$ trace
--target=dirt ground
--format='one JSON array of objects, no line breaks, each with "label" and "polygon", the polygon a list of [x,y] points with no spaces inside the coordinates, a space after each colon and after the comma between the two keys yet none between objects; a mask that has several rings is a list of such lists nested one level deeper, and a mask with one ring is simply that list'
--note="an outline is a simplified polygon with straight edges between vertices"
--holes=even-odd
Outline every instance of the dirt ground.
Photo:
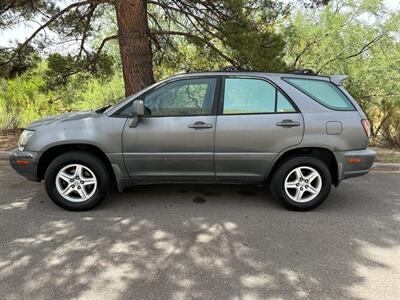
[{"label": "dirt ground", "polygon": [[17,147],[18,140],[20,135],[22,131],[22,129],[17,129],[13,130],[0,130],[0,151],[8,151],[16,147]]}]

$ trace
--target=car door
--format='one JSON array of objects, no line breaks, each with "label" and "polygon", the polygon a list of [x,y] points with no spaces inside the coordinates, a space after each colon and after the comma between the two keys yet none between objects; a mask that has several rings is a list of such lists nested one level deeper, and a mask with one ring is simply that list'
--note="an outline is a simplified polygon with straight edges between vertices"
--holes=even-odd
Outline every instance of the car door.
[{"label": "car door", "polygon": [[217,107],[214,105],[217,92],[217,77],[200,77],[174,80],[152,90],[140,98],[144,101],[145,115],[135,128],[130,128],[127,121],[123,133],[123,148],[125,165],[130,176],[133,180],[166,181],[215,181],[215,174],[213,160],[213,156]]},{"label": "car door", "polygon": [[226,76],[223,81],[222,94],[217,119],[217,125],[215,143],[215,165],[217,180],[224,181],[246,180],[251,181],[262,181],[266,173],[276,155],[284,149],[301,142],[304,129],[303,118],[293,102],[280,90],[265,78],[245,77],[236,76],[232,77]]}]

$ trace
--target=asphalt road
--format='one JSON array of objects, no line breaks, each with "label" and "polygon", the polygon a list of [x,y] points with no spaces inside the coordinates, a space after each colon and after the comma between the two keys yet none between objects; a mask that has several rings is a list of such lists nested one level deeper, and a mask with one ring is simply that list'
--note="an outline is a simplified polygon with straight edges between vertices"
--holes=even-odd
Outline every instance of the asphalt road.
[{"label": "asphalt road", "polygon": [[319,208],[311,212],[298,213],[285,210],[272,198],[266,189],[250,186],[170,185],[137,187],[120,194],[115,191],[97,210],[81,213],[67,212],[54,205],[47,197],[41,184],[29,182],[13,173],[7,162],[0,161],[0,299],[266,299],[400,299],[400,173],[374,172],[364,177],[344,182],[338,189],[334,188],[328,200]]}]

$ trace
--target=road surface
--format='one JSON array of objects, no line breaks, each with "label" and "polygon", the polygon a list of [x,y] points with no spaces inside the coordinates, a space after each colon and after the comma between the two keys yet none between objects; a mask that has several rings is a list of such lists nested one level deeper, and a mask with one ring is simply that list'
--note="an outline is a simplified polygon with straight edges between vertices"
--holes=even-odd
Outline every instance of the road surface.
[{"label": "road surface", "polygon": [[80,213],[64,211],[56,206],[47,198],[42,184],[30,182],[15,174],[5,161],[0,161],[0,294],[3,299],[248,299],[400,299],[400,172],[373,172],[363,177],[343,182],[338,189],[333,188],[329,199],[316,210],[304,213],[287,211],[263,188],[250,186],[184,185],[164,185],[129,188],[125,193],[113,192],[96,210]]}]

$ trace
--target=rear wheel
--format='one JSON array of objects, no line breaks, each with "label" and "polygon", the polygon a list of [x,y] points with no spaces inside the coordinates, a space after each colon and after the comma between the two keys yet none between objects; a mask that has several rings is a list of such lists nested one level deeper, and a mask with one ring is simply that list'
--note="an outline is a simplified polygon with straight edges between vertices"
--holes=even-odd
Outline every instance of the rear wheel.
[{"label": "rear wheel", "polygon": [[98,205],[105,197],[108,191],[110,184],[110,177],[103,162],[97,157],[85,152],[76,151],[63,154],[53,160],[50,164],[45,175],[45,185],[47,193],[54,203],[66,209],[70,210],[81,211],[90,209]]},{"label": "rear wheel", "polygon": [[281,165],[274,175],[271,182],[271,190],[274,196],[280,199],[287,208],[294,210],[310,210],[320,205],[328,196],[331,188],[332,180],[331,174],[325,163],[314,157],[304,156],[300,156],[289,159]]}]

